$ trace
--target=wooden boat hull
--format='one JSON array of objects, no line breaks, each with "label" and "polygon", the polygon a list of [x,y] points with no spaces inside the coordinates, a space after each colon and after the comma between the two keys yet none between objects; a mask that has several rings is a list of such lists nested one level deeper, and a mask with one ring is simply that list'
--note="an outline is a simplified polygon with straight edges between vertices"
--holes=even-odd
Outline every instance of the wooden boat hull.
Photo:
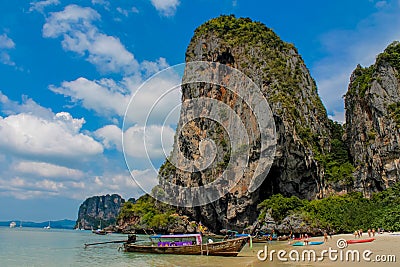
[{"label": "wooden boat hull", "polygon": [[285,241],[289,240],[289,236],[279,236],[277,239],[277,241]]},{"label": "wooden boat hull", "polygon": [[367,239],[351,240],[347,240],[347,244],[350,244],[363,243],[371,242],[375,240],[375,238],[369,238]]},{"label": "wooden boat hull", "polygon": [[252,239],[252,243],[264,243],[269,241],[270,240],[269,237],[265,236],[261,237],[253,237]]},{"label": "wooden boat hull", "polygon": [[92,233],[99,235],[105,235],[108,233],[103,230],[93,230]]},{"label": "wooden boat hull", "polygon": [[250,237],[240,237],[242,238],[231,239],[224,241],[198,245],[174,246],[153,246],[133,244],[124,243],[124,248],[125,252],[151,253],[158,254],[167,254],[190,255],[197,255],[220,256],[236,256],[246,244],[249,238]]}]

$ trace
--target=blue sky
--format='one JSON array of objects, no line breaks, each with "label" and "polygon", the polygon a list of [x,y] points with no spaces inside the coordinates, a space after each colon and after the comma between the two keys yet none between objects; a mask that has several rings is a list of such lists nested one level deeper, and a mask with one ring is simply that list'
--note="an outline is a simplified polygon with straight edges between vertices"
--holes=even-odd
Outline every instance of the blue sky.
[{"label": "blue sky", "polygon": [[[323,1],[183,0],[99,0],[67,1],[58,0],[36,1],[2,1],[0,11],[0,220],[14,219],[21,220],[76,219],[78,205],[88,196],[110,193],[120,193],[124,198],[137,197],[143,192],[131,179],[123,157],[121,142],[123,115],[132,95],[149,76],[167,67],[183,62],[186,48],[196,27],[208,20],[223,14],[233,14],[262,22],[275,31],[284,41],[292,43],[297,47],[317,83],[319,92],[331,118],[342,122],[344,117],[342,96],[346,91],[350,74],[357,64],[370,65],[378,54],[392,41],[400,39],[400,1],[345,0]],[[134,140],[126,152],[139,162],[131,172],[145,180],[148,173],[147,167],[140,164],[143,153],[135,142],[141,143],[143,134],[138,127],[126,129]],[[157,162],[162,162],[164,155],[156,149],[156,144],[148,149]],[[153,124],[146,133],[151,135],[160,131],[160,126]],[[167,126],[164,130],[169,137],[174,136],[173,127]],[[179,94],[173,102],[179,102]]]}]

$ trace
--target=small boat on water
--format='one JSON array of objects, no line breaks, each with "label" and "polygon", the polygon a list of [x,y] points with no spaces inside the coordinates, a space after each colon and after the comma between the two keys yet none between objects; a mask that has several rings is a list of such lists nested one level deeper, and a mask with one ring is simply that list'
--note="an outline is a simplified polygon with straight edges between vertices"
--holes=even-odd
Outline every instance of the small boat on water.
[{"label": "small boat on water", "polygon": [[[320,245],[324,243],[323,241],[312,241],[307,243],[309,244],[307,245]],[[306,246],[305,243],[306,242],[297,242],[292,245],[293,246]]]},{"label": "small boat on water", "polygon": [[97,230],[93,230],[93,227],[92,229],[92,233],[94,233],[98,235],[106,235],[107,233],[102,227],[101,221],[100,219],[100,224],[98,229]]},{"label": "small boat on water", "polygon": [[212,240],[208,240],[208,243],[203,243],[201,234],[179,234],[177,235],[160,235],[150,236],[151,244],[147,245],[143,245],[136,243],[124,243],[124,251],[128,252],[149,253],[160,254],[196,255],[219,256],[236,256],[246,244],[250,237],[251,236],[245,236],[212,243]]},{"label": "small boat on water", "polygon": [[98,230],[93,230],[92,232],[98,235],[106,235],[107,233],[105,230],[101,229],[96,229]]},{"label": "small boat on water", "polygon": [[10,223],[9,227],[11,228],[15,228],[16,226],[16,221],[15,223],[14,221]]},{"label": "small boat on water", "polygon": [[375,240],[375,238],[370,238],[366,239],[359,239],[351,240],[347,240],[347,244],[350,244],[363,243],[371,242]]},{"label": "small boat on water", "polygon": [[49,220],[48,226],[45,226],[44,229],[51,229],[50,222]]}]

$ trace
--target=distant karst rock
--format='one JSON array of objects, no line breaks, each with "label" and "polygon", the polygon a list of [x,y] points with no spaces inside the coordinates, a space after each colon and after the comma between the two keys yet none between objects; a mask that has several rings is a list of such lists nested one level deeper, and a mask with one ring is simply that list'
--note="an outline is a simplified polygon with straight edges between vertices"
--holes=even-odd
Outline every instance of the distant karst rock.
[{"label": "distant karst rock", "polygon": [[400,180],[400,42],[394,42],[386,48],[384,52],[378,56],[376,62],[372,66],[364,68],[359,65],[352,73],[348,90],[345,96],[346,124],[346,137],[347,143],[350,149],[350,153],[356,167],[355,176],[355,189],[364,193],[365,196],[370,196],[372,192],[381,191],[392,185]]},{"label": "distant karst rock", "polygon": [[125,201],[120,195],[116,194],[110,195],[108,194],[104,196],[94,196],[87,199],[80,205],[78,213],[78,218],[76,222],[75,228],[79,227],[87,230],[107,227],[107,226],[115,224],[122,205]]}]

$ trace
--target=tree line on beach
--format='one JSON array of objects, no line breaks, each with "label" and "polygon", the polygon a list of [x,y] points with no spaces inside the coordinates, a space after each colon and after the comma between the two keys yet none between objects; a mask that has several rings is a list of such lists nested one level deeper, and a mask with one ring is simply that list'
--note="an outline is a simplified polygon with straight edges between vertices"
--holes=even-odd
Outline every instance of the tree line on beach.
[{"label": "tree line on beach", "polygon": [[263,220],[268,212],[276,222],[280,222],[289,215],[297,215],[301,217],[305,223],[309,224],[311,227],[333,231],[337,233],[351,233],[358,229],[382,228],[388,231],[400,231],[400,182],[381,192],[373,194],[371,198],[364,198],[361,192],[354,192],[343,195],[337,195],[328,197],[323,199],[310,200],[302,200],[294,196],[290,197],[285,197],[279,194],[272,196],[264,201],[258,206],[260,210],[259,220],[261,224],[266,222]]}]

